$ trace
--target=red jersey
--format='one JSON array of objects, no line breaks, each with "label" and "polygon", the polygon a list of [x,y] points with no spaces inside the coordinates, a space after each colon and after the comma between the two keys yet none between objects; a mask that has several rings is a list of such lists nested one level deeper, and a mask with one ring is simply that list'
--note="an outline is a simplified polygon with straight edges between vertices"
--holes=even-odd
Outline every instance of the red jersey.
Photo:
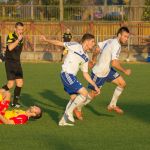
[{"label": "red jersey", "polygon": [[15,117],[10,118],[10,120],[13,120],[15,124],[24,124],[28,121],[28,117],[24,114],[20,115],[19,115]]},{"label": "red jersey", "polygon": [[6,119],[11,120],[15,121],[14,122],[14,124],[25,124],[29,119],[25,112],[26,111],[20,110],[14,110],[8,111],[9,110],[5,111],[4,115],[3,115]]}]

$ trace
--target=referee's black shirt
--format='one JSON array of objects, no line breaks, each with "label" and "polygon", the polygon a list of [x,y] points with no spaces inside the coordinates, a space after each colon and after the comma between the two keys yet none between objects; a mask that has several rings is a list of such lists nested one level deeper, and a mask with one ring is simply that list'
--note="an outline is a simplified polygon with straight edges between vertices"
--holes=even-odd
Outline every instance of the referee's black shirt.
[{"label": "referee's black shirt", "polygon": [[18,61],[16,62],[20,61],[20,56],[22,51],[23,45],[23,38],[14,49],[10,51],[8,48],[8,44],[15,42],[18,38],[18,37],[15,32],[14,33],[10,33],[7,37],[6,44],[7,48],[6,46],[6,56],[5,54],[6,58],[6,62],[7,60],[10,61]]}]

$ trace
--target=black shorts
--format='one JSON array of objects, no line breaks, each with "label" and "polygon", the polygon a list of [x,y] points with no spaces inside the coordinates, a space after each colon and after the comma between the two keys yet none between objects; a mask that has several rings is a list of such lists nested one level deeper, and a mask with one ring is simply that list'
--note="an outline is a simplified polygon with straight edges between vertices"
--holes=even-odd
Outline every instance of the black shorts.
[{"label": "black shorts", "polygon": [[20,62],[10,61],[6,61],[5,64],[6,73],[7,77],[7,81],[8,80],[23,79],[23,73],[22,69],[21,64]]}]

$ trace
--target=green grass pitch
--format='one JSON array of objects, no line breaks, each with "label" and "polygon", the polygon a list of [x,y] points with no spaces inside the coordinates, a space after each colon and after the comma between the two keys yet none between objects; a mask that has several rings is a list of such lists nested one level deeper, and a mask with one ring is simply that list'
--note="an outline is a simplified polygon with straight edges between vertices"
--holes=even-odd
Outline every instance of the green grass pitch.
[{"label": "green grass pitch", "polygon": [[[150,150],[150,64],[124,64],[124,66],[132,69],[132,75],[129,77],[123,75],[127,83],[127,87],[118,101],[118,105],[124,109],[125,113],[124,115],[118,115],[107,111],[106,108],[112,96],[115,86],[106,82],[105,86],[102,89],[102,93],[91,103],[83,109],[84,117],[84,121],[76,121],[75,126],[73,127],[59,127],[58,122],[63,113],[69,97],[64,91],[60,79],[61,63],[39,63],[35,64],[31,63],[23,63],[24,77],[24,86],[21,97],[21,102],[24,108],[25,108],[31,105],[39,105],[43,110],[43,116],[40,120],[34,121],[30,121],[25,125],[0,125],[0,150],[50,150]],[[2,86],[6,81],[6,77],[4,68],[4,64],[0,64],[0,85]],[[79,80],[86,86],[87,84],[82,77],[81,72],[79,75]]]}]

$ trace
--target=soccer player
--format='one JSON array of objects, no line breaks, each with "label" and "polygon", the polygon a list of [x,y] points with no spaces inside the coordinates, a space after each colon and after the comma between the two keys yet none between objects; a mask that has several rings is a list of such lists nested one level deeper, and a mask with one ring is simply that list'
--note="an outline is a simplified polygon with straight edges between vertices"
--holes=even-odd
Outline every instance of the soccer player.
[{"label": "soccer player", "polygon": [[16,109],[15,111],[15,109],[10,111],[8,110],[6,110],[2,115],[0,112],[0,123],[3,124],[25,124],[29,119],[30,118],[37,119],[41,118],[42,114],[42,110],[38,107],[36,106],[32,106],[25,111]]},{"label": "soccer player", "polygon": [[59,46],[63,46],[67,47],[68,51],[68,53],[64,61],[64,63],[62,66],[61,79],[64,86],[64,90],[70,95],[70,100],[66,107],[65,113],[59,123],[60,126],[69,125],[74,125],[67,123],[68,120],[74,123],[73,111],[76,107],[85,101],[88,96],[88,92],[85,87],[83,87],[81,83],[78,80],[76,76],[80,68],[83,73],[84,78],[91,84],[97,93],[97,95],[100,91],[96,84],[93,81],[88,73],[88,62],[89,60],[87,52],[92,49],[95,44],[94,36],[91,34],[87,33],[85,34],[84,34],[81,40],[81,43],[73,42],[62,42],[55,40],[49,40],[47,39],[43,36],[41,36],[41,40],[43,40],[51,44],[57,45]]},{"label": "soccer player", "polygon": [[25,111],[21,110],[16,110],[8,111],[7,108],[9,107],[10,99],[11,96],[9,91],[2,91],[1,89],[0,96],[0,124],[25,124],[29,119],[31,117],[34,119],[39,119],[42,115],[42,111],[39,107],[35,106],[31,106],[30,108]]},{"label": "soccer player", "polygon": [[6,45],[7,45],[6,49],[5,60],[5,66],[8,83],[2,87],[3,90],[8,91],[14,86],[14,83],[16,83],[16,86],[14,90],[14,98],[12,103],[12,107],[20,107],[20,103],[19,105],[18,101],[20,97],[21,89],[23,85],[23,73],[20,60],[20,57],[23,46],[23,37],[24,27],[23,23],[19,22],[18,21],[15,25],[15,29],[14,33],[10,33],[7,37]]},{"label": "soccer player", "polygon": [[36,106],[32,106],[25,111],[21,110],[15,110],[15,109],[10,111],[6,109],[9,107],[10,99],[10,92],[8,91],[3,91],[5,92],[0,92],[0,124],[24,124],[30,119],[28,118],[39,119],[42,115],[42,110],[38,107]]},{"label": "soccer player", "polygon": [[[68,27],[66,31],[63,35],[63,42],[70,42],[72,38],[72,35],[69,28]],[[68,51],[64,46],[63,51],[61,55],[61,63],[63,61],[63,57],[67,55]]]},{"label": "soccer player", "polygon": [[[116,38],[107,40],[103,42],[100,42],[98,43],[99,49],[97,49],[97,52],[98,56],[97,61],[95,65],[92,69],[91,77],[98,87],[101,88],[104,84],[106,82],[110,82],[116,85],[117,86],[115,90],[112,98],[110,103],[107,108],[110,111],[114,111],[117,113],[121,114],[124,112],[123,111],[117,104],[118,99],[121,94],[126,86],[126,83],[122,76],[114,69],[116,69],[124,73],[124,74],[129,76],[131,73],[131,71],[132,70],[123,68],[118,60],[121,49],[121,44],[125,44],[127,41],[129,37],[129,31],[127,27],[122,27],[118,30],[117,35],[117,37]],[[76,116],[80,118],[81,116],[82,118],[81,109],[82,107],[90,102],[97,95],[93,86],[94,85],[89,84],[88,87],[90,89],[89,96],[84,104],[85,105],[80,105],[80,107],[76,108],[76,110],[80,116]],[[93,62],[95,59],[95,57],[93,57]],[[95,54],[97,53],[93,54],[96,56]]]}]

